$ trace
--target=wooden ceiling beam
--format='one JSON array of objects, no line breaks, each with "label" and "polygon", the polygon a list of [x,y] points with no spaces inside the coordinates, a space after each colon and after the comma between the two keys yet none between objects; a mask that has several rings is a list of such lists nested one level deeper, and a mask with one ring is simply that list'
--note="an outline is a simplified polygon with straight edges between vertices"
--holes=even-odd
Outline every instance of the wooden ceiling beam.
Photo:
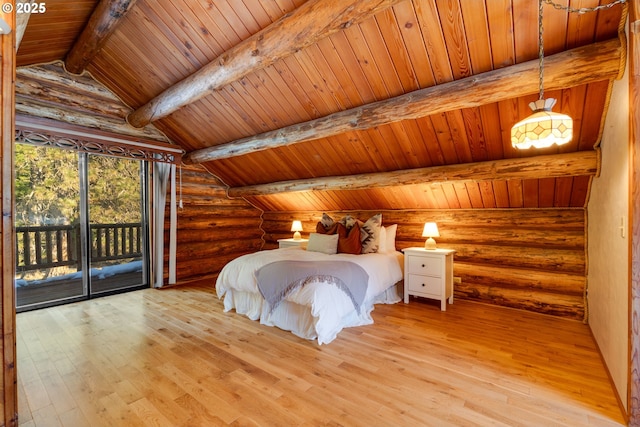
[{"label": "wooden ceiling beam", "polygon": [[101,49],[127,12],[132,8],[137,0],[101,0],[91,16],[88,22],[80,36],[68,54],[65,60],[65,67],[67,71],[76,74],[81,74],[94,57]]},{"label": "wooden ceiling beam", "polygon": [[198,100],[218,89],[262,68],[266,67],[309,46],[326,37],[357,22],[367,18],[399,2],[401,0],[309,0],[298,8],[232,48],[190,76],[170,87],[150,101],[130,114],[127,119],[132,126],[141,127],[166,116],[182,107]]},{"label": "wooden ceiling beam", "polygon": [[439,184],[457,182],[475,182],[516,179],[538,179],[542,176],[547,177],[594,176],[599,168],[598,151],[581,151],[572,153],[550,155],[472,163],[450,165],[375,173],[360,174],[347,176],[336,176],[285,181],[266,184],[230,188],[228,192],[230,197],[246,197],[267,195],[290,192],[330,190],[361,190],[379,187],[401,186],[419,184]]},{"label": "wooden ceiling beam", "polygon": [[[539,89],[539,63],[537,59],[462,79],[422,89],[392,98],[331,114],[327,116],[223,144],[190,152],[182,159],[187,163],[193,164],[238,156],[258,151],[286,146],[310,140],[328,137],[350,131],[367,129],[386,124],[466,108],[470,108],[536,93]],[[618,77],[623,58],[624,50],[618,38],[565,51],[545,58],[545,90],[556,90]]]}]

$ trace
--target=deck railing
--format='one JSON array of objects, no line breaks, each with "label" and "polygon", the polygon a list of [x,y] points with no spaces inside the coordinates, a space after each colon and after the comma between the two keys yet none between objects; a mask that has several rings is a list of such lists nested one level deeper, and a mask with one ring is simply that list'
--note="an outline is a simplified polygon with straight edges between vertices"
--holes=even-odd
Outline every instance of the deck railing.
[{"label": "deck railing", "polygon": [[[16,227],[16,268],[18,272],[65,266],[76,266],[81,267],[80,234],[80,225],[57,225],[55,226],[24,226]],[[142,229],[140,223],[126,223],[124,224],[90,224],[91,246],[91,261],[103,261],[142,257]]]}]

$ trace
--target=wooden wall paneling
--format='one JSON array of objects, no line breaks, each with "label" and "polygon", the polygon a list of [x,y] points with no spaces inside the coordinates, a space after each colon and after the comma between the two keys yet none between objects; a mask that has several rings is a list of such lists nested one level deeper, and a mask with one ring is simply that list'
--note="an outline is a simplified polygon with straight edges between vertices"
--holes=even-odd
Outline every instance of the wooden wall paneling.
[{"label": "wooden wall paneling", "polygon": [[424,146],[427,153],[430,159],[429,163],[424,164],[428,166],[442,165],[445,164],[444,155],[437,141],[437,138],[433,124],[430,116],[415,119],[415,122],[418,126],[421,136],[420,140]]},{"label": "wooden wall paneling", "polygon": [[[227,197],[225,187],[202,167],[182,166],[182,192],[183,208],[178,210],[176,269],[178,284],[201,278],[216,276],[227,261],[241,255],[258,250],[262,244],[260,226],[260,218],[261,212],[242,199],[231,199]],[[168,239],[167,231],[164,239]],[[164,247],[168,248],[168,240]],[[165,273],[169,274],[167,266]],[[164,229],[168,229],[167,222]]]},{"label": "wooden wall paneling", "polygon": [[489,125],[489,123],[500,125],[500,112],[498,103],[493,103],[479,107],[480,121],[481,131],[483,136],[482,145],[479,147],[472,148],[475,155],[481,158],[484,156],[484,160],[491,160],[504,158],[503,141],[503,134],[504,130],[500,126],[494,125]]},{"label": "wooden wall paneling", "polygon": [[467,42],[459,1],[444,0],[435,0],[438,6],[440,22],[446,42],[446,46],[454,80],[470,76],[472,73],[472,69]]},{"label": "wooden wall paneling", "polygon": [[[46,12],[42,14],[31,14],[27,30],[20,44],[20,60],[16,62],[16,66],[29,65],[39,63],[46,63],[63,58],[81,31],[96,5],[98,0],[78,0],[71,4],[64,4],[56,2],[46,2]],[[42,40],[46,40],[44,46]]]},{"label": "wooden wall paneling", "polygon": [[446,199],[448,208],[453,209],[460,209],[460,204],[453,184],[449,183],[445,183],[443,184],[439,184]]},{"label": "wooden wall paneling", "polygon": [[[597,20],[595,26],[595,34],[594,41],[600,41],[609,37],[614,31],[622,29],[619,27],[622,20],[623,26],[626,20],[626,16],[620,16],[621,10],[624,10],[619,6],[611,8],[600,10],[596,15]],[[631,0],[627,0],[627,5],[630,4]]]},{"label": "wooden wall paneling", "polygon": [[290,117],[295,117],[295,120],[290,118],[291,122],[304,122],[312,119],[312,116],[308,112],[303,103],[304,100],[297,97],[288,83],[282,71],[284,67],[279,62],[262,70],[272,83],[271,90],[277,90],[282,108],[288,113]]},{"label": "wooden wall paneling", "polygon": [[494,195],[495,203],[495,208],[509,208],[515,206],[511,206],[510,201],[507,183],[507,181],[495,181],[491,183]]},{"label": "wooden wall paneling", "polygon": [[457,111],[446,112],[445,115],[451,134],[452,141],[456,152],[457,158],[459,163],[466,163],[476,161],[472,155],[471,147],[466,130],[465,124],[465,120],[463,115],[465,110],[459,110]]},{"label": "wooden wall paneling", "polygon": [[467,209],[471,208],[471,201],[468,189],[466,183],[457,182],[453,184],[460,209]]},{"label": "wooden wall paneling", "polygon": [[341,109],[346,109],[361,105],[362,101],[360,96],[348,70],[343,63],[330,36],[321,40],[315,45],[308,48],[307,49],[317,65],[318,69],[324,77],[334,98]]},{"label": "wooden wall paneling", "polygon": [[514,9],[516,9],[513,14],[513,36],[515,52],[515,62],[518,63],[530,60],[538,57],[538,2],[520,0],[514,4]]},{"label": "wooden wall paneling", "polygon": [[343,31],[347,41],[358,65],[359,72],[361,72],[363,76],[368,83],[368,86],[375,100],[380,100],[388,97],[388,92],[382,80],[382,77],[378,68],[375,64],[375,60],[369,45],[362,42],[367,39],[364,34],[361,25],[353,25]]},{"label": "wooden wall paneling", "polygon": [[471,208],[479,209],[484,207],[483,201],[479,183],[477,182],[471,182],[466,184],[467,190],[471,204]]},{"label": "wooden wall paneling", "polygon": [[429,59],[436,84],[448,82],[453,80],[453,76],[450,63],[448,59],[447,50],[441,24],[438,19],[438,11],[434,0],[422,1],[413,1],[414,6],[419,25],[424,38]]},{"label": "wooden wall paneling", "polygon": [[297,62],[298,68],[296,71],[296,78],[302,86],[308,88],[313,86],[314,90],[308,92],[314,92],[310,97],[314,100],[314,104],[322,117],[340,109],[329,90],[323,77],[317,69],[310,52],[310,48],[300,51],[293,55]]},{"label": "wooden wall paneling", "polygon": [[593,176],[582,176],[580,177],[573,177],[573,183],[571,197],[569,207],[583,208],[582,207],[586,208],[588,201],[589,192]]},{"label": "wooden wall paneling", "polygon": [[437,143],[443,155],[444,164],[453,164],[458,163],[458,157],[448,124],[446,113],[438,113],[430,116],[431,122],[437,138],[432,142]]},{"label": "wooden wall paneling", "polygon": [[482,200],[482,204],[483,208],[497,208],[496,201],[496,196],[494,193],[492,182],[488,181],[478,182],[478,184]]},{"label": "wooden wall paneling", "polygon": [[362,31],[364,40],[366,41],[375,65],[381,77],[381,83],[384,87],[385,98],[399,95],[405,93],[400,76],[397,74],[392,58],[391,53],[385,44],[385,41],[381,33],[381,30],[376,18],[365,20],[358,24]]},{"label": "wooden wall paneling", "polygon": [[365,104],[375,101],[376,97],[371,87],[347,37],[343,30],[330,36],[332,48],[335,50],[334,54],[339,58],[345,73],[352,82],[353,89],[357,91],[359,101],[358,105]]},{"label": "wooden wall paneling", "polygon": [[[519,101],[513,100],[509,100],[505,101],[501,101],[497,103],[498,109],[499,121],[501,133],[501,137],[502,145],[501,149],[504,158],[518,157],[517,149],[514,148],[511,143],[510,134],[511,127],[520,120],[526,116],[520,114],[519,109],[515,105],[519,105]],[[495,142],[496,148],[490,148],[490,151],[498,152],[501,150]]]},{"label": "wooden wall paneling", "polygon": [[433,86],[435,82],[425,45],[425,40],[420,28],[412,1],[398,3],[392,7],[393,12],[397,21],[409,60],[412,66],[415,77],[419,88],[423,88]]},{"label": "wooden wall paneling", "polygon": [[487,141],[484,132],[482,113],[481,108],[477,107],[475,108],[468,108],[460,111],[463,121],[463,132],[465,132],[465,141],[468,147],[470,154],[471,161],[475,162],[488,160],[487,147]]},{"label": "wooden wall paneling", "polygon": [[539,207],[539,180],[535,179],[524,179],[523,182],[523,190],[524,208],[535,208]]},{"label": "wooden wall paneling", "polygon": [[298,57],[301,53],[287,57],[273,64],[273,66],[283,78],[296,97],[304,107],[307,114],[312,118],[317,118],[327,114],[325,110],[320,108],[316,91],[310,91],[304,90],[303,84],[306,83],[306,79],[299,79],[304,76]]},{"label": "wooden wall paneling", "polygon": [[513,16],[512,4],[510,0],[493,0],[486,1],[487,19],[491,42],[490,45],[493,69],[501,68],[515,63],[514,42],[514,35],[511,29],[513,28]]},{"label": "wooden wall paneling", "polygon": [[[585,150],[590,149],[600,144],[602,124],[600,120],[595,119],[593,113],[597,111],[600,112],[605,111],[608,107],[604,100],[609,101],[613,84],[613,80],[601,81],[603,82],[590,83],[587,87],[585,98],[585,103],[591,107],[583,110],[580,133],[582,137],[577,150]],[[607,116],[603,116],[603,120]]]},{"label": "wooden wall paneling", "polygon": [[524,208],[523,189],[522,180],[516,179],[506,180],[509,202],[509,206],[513,208]]},{"label": "wooden wall paneling", "polygon": [[573,177],[563,177],[559,178],[556,178],[555,186],[554,203],[553,207],[563,207],[570,206],[570,201],[573,183]]},{"label": "wooden wall paneling", "polygon": [[[347,213],[363,220],[378,212],[382,212],[384,225],[398,224],[396,243],[398,249],[411,246],[421,246],[425,243],[420,232],[425,221],[437,221],[441,236],[437,240],[439,246],[456,249],[454,275],[462,278],[462,283],[456,286],[456,297],[474,300],[582,320],[585,314],[583,297],[586,279],[585,242],[584,228],[585,222],[583,209],[551,209],[423,210],[332,211],[326,212],[337,219]],[[290,235],[290,224],[293,219],[302,220],[305,235],[313,231],[322,214],[318,212],[291,212],[267,212],[263,213],[266,248],[277,248],[277,239]]]},{"label": "wooden wall paneling", "polygon": [[538,207],[543,208],[550,208],[555,206],[555,198],[556,178],[542,178],[538,180],[538,186],[539,190],[538,195]]},{"label": "wooden wall paneling", "polygon": [[431,159],[426,147],[425,141],[423,141],[419,126],[417,120],[404,120],[406,121],[397,122],[389,125],[389,128],[394,129],[397,139],[398,147],[403,153],[407,168],[419,167],[419,165],[432,165]]},{"label": "wooden wall paneling", "polygon": [[[583,119],[599,122],[596,117],[602,117],[602,110],[598,110],[595,105],[588,108],[584,108],[587,89],[587,85],[582,85],[560,91],[560,96],[554,110],[570,116],[573,121],[573,137],[572,141],[583,141],[582,128],[582,123]],[[558,147],[558,152],[567,152],[574,151],[577,144],[575,142]],[[553,97],[553,93],[548,96]]]},{"label": "wooden wall paneling", "polygon": [[383,11],[375,17],[381,35],[387,48],[388,53],[404,93],[416,90],[420,88],[416,74],[410,60],[409,54],[403,38],[401,30],[393,9],[390,8]]},{"label": "wooden wall paneling", "polygon": [[[491,27],[487,18],[487,12],[488,6],[484,1],[468,2],[461,1],[459,5],[464,23],[464,29],[472,72],[475,74],[492,70],[493,68],[491,47],[493,43],[489,37],[489,31]],[[505,42],[506,37],[495,37],[495,44],[501,44]]]},{"label": "wooden wall paneling", "polygon": [[[0,349],[2,356],[2,379],[0,383],[0,409],[2,413],[2,425],[8,427],[18,426],[16,354],[16,336],[15,289],[14,285],[15,271],[14,199],[13,187],[15,122],[15,29],[8,34],[0,35],[0,98],[1,110],[0,173],[2,180],[0,191],[0,203],[2,211],[2,219],[0,223],[0,235],[1,255],[0,259],[1,279],[1,305],[0,328],[1,332]],[[16,28],[15,13],[0,12],[0,16],[12,29]]]}]

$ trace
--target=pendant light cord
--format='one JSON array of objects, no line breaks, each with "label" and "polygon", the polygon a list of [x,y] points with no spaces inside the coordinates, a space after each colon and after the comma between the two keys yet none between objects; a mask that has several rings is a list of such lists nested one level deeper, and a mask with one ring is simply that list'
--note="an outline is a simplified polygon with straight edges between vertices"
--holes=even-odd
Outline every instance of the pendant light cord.
[{"label": "pendant light cord", "polygon": [[544,90],[543,86],[544,76],[544,54],[543,31],[543,12],[544,0],[539,0],[538,28],[539,32],[539,37],[538,41],[539,47],[539,100],[544,100]]},{"label": "pendant light cord", "polygon": [[573,8],[569,6],[564,6],[556,3],[552,0],[541,0],[541,1],[554,7],[555,9],[568,11],[570,13],[575,13],[582,14],[590,12],[599,11],[599,10],[611,8],[619,4],[626,3],[627,0],[616,0],[612,2],[607,4],[601,5],[591,8]]}]

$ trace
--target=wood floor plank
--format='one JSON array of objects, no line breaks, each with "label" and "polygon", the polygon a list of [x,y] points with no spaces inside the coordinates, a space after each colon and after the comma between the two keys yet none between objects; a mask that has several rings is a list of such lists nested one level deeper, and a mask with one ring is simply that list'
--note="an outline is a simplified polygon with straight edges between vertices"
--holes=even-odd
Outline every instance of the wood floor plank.
[{"label": "wood floor plank", "polygon": [[465,301],[457,301],[442,312],[431,302],[413,298],[409,304],[378,305],[372,314],[375,324],[343,330],[335,341],[327,345],[298,338],[291,333],[263,325],[232,312],[225,314],[212,286],[193,285],[159,290],[151,289],[17,314],[17,331],[20,425],[25,427],[90,425],[95,426],[275,426],[404,425],[450,426],[621,426],[624,421],[587,324]]}]

